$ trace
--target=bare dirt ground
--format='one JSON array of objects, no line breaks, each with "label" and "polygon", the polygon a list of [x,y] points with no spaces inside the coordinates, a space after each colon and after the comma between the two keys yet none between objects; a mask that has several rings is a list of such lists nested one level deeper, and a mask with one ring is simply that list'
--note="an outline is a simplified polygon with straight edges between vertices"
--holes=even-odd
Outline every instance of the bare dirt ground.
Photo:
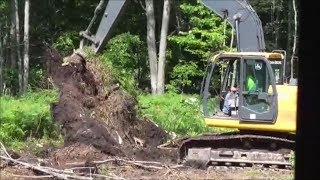
[{"label": "bare dirt ground", "polygon": [[[173,179],[188,180],[195,179],[193,180],[202,179],[214,179],[218,180],[233,179],[237,180],[252,179],[264,179],[285,180],[294,179],[292,171],[284,170],[267,169],[255,168],[245,168],[241,169],[237,168],[233,169],[229,168],[222,169],[210,168],[210,167],[206,170],[193,169],[187,167],[176,169],[163,169],[159,170],[139,168],[128,164],[127,165],[111,164],[98,165],[98,172],[103,178],[96,177],[92,179]],[[21,179],[35,179],[36,176],[38,180],[39,179],[55,179],[50,176],[45,176],[28,169],[16,167],[10,167],[5,169],[0,172],[0,180]],[[90,176],[90,172],[87,172],[87,180]],[[93,170],[92,173],[98,173]]]},{"label": "bare dirt ground", "polygon": [[[158,146],[166,142],[170,136],[150,120],[137,118],[136,100],[123,91],[116,82],[106,76],[111,73],[105,72],[93,61],[85,61],[83,57],[74,54],[66,58],[67,62],[63,65],[63,58],[54,49],[48,49],[46,53],[49,71],[53,83],[60,91],[60,97],[58,102],[52,105],[51,109],[54,121],[59,123],[65,138],[63,147],[47,153],[45,157],[38,157],[31,155],[18,155],[15,162],[8,160],[0,162],[0,179],[52,179],[56,177],[63,179],[94,179],[206,179],[293,179],[293,171],[255,168],[235,168],[211,167],[206,170],[194,169],[178,165],[176,159],[178,155],[176,149],[159,149]],[[103,86],[107,81],[108,87]]]},{"label": "bare dirt ground", "polygon": [[[219,167],[210,167],[206,170],[196,169],[188,167],[184,167],[175,163],[163,163],[159,161],[133,161],[136,159],[112,156],[102,153],[91,145],[87,145],[76,143],[75,144],[56,150],[46,159],[41,159],[31,156],[22,158],[21,161],[36,165],[41,165],[40,168],[49,167],[56,168],[57,171],[62,174],[71,170],[76,174],[79,175],[78,178],[68,178],[71,179],[90,179],[91,176],[94,179],[179,179],[183,180],[192,179],[215,179],[219,180],[228,179],[277,179],[286,180],[293,179],[293,171],[287,170],[272,169],[270,168],[266,169],[259,167],[247,167],[243,168],[227,167],[223,166]],[[0,173],[0,179],[36,179],[56,179],[51,176],[45,175],[41,172],[21,165],[11,164],[2,169]],[[172,154],[176,153],[171,151]]]}]

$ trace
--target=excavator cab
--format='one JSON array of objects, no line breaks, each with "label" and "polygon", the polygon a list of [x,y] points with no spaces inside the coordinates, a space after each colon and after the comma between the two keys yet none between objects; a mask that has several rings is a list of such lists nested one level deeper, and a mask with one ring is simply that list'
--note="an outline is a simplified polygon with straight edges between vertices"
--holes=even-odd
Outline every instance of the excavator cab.
[{"label": "excavator cab", "polygon": [[209,165],[229,165],[234,164],[242,166],[253,164],[273,165],[285,167],[290,166],[289,157],[291,151],[294,147],[294,142],[291,137],[286,137],[288,132],[293,132],[295,128],[290,120],[278,117],[278,95],[274,72],[270,62],[278,57],[278,53],[256,52],[223,52],[214,55],[209,61],[207,66],[205,75],[202,82],[201,95],[203,113],[207,126],[212,127],[221,127],[226,128],[237,129],[240,131],[236,131],[208,134],[190,138],[182,142],[179,148],[179,158],[181,162],[192,166],[205,168]]},{"label": "excavator cab", "polygon": [[[278,104],[276,82],[274,75],[274,70],[271,65],[270,60],[272,53],[252,52],[254,53],[242,52],[228,52],[224,53],[221,53],[211,58],[208,64],[202,86],[201,92],[201,96],[204,118],[205,116],[207,122],[226,122],[222,124],[206,123],[213,126],[231,126],[237,122],[236,128],[241,128],[241,124],[261,124],[274,124],[277,118],[278,108]],[[232,87],[234,91],[230,91]]]},{"label": "excavator cab", "polygon": [[[203,79],[200,97],[201,101],[201,106],[206,125],[210,127],[214,127],[235,128],[241,130],[290,133],[294,133],[296,129],[295,115],[296,93],[296,88],[293,86],[289,88],[283,85],[282,65],[283,57],[281,53],[271,52],[223,52],[215,55],[209,59],[205,75]],[[231,88],[235,89],[237,91],[231,91]]]}]

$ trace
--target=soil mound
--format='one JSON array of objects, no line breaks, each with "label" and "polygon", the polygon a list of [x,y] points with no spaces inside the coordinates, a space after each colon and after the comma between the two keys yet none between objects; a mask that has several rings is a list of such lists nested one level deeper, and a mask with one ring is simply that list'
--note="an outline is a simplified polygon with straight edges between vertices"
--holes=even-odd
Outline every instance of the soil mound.
[{"label": "soil mound", "polygon": [[[83,55],[76,53],[63,59],[55,49],[48,49],[46,53],[49,73],[53,85],[57,87],[60,91],[60,97],[58,102],[52,105],[51,110],[52,110],[53,120],[59,123],[65,136],[65,146],[71,146],[78,143],[93,147],[105,154],[115,156],[124,156],[140,159],[149,157],[153,160],[165,155],[160,152],[150,156],[146,155],[152,149],[165,142],[168,137],[167,133],[156,125],[151,121],[146,119],[138,119],[136,115],[136,110],[137,104],[134,98],[122,90],[116,82],[110,83],[106,88],[103,84],[102,80],[107,77],[102,76],[108,74],[98,67],[94,60],[86,61]],[[140,152],[144,152],[142,156]]]}]

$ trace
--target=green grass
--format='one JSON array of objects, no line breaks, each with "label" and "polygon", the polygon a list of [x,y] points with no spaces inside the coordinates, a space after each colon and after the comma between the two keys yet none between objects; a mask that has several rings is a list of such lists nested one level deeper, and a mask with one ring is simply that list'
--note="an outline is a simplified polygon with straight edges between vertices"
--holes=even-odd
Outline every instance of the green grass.
[{"label": "green grass", "polygon": [[34,138],[38,139],[45,138],[59,138],[59,134],[57,130],[57,126],[52,122],[50,107],[51,103],[56,101],[58,97],[58,92],[54,90],[43,90],[39,92],[31,92],[19,98],[10,96],[4,96],[0,97],[0,141],[7,145],[13,145]]},{"label": "green grass", "polygon": [[296,152],[292,151],[291,151],[290,156],[289,160],[290,158],[290,163],[291,163],[293,170],[295,167],[296,162],[294,161],[296,161],[295,157],[295,153]]},{"label": "green grass", "polygon": [[152,120],[156,123],[162,128],[170,132],[174,132],[181,135],[198,135],[203,133],[212,132],[216,132],[227,131],[222,128],[211,128],[207,127],[204,121],[201,111],[199,107],[199,103],[198,96],[177,94],[169,93],[171,94],[157,95],[154,96],[150,95],[139,95],[138,99],[142,115]]}]

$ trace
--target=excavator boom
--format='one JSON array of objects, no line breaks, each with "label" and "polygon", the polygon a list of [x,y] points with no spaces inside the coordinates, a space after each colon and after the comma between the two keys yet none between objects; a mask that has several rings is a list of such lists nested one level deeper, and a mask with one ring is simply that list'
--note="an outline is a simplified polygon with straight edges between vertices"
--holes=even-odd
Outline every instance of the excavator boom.
[{"label": "excavator boom", "polygon": [[[247,1],[243,0],[200,0],[205,6],[227,21],[237,32],[237,45],[238,51],[246,52],[250,52],[265,51],[265,44],[263,32],[261,22],[258,16],[251,6]],[[93,17],[88,27],[85,31],[80,32],[80,36],[84,39],[79,47],[82,48],[84,41],[85,41],[91,45],[96,53],[101,52],[107,42],[111,37],[112,30],[113,30],[122,14],[130,2],[130,0],[110,0],[106,3],[107,0],[101,0],[96,9]],[[105,8],[104,12],[101,18],[100,23],[98,28],[94,35],[91,31],[92,25],[96,20],[100,12]]]}]

